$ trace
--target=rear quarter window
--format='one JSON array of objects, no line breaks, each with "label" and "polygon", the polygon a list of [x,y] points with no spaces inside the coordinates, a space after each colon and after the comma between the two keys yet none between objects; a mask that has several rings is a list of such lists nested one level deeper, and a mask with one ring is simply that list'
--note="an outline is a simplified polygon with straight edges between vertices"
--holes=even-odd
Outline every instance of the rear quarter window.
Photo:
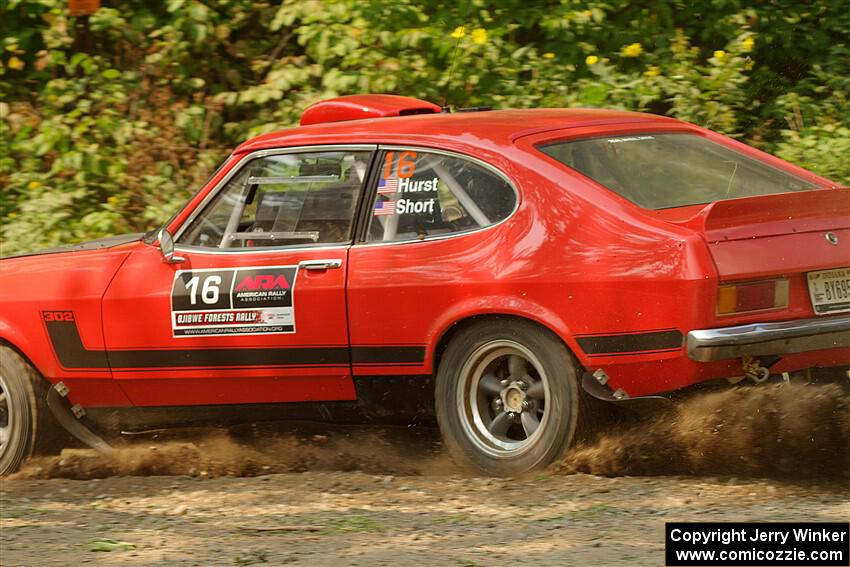
[{"label": "rear quarter window", "polygon": [[472,231],[496,224],[510,216],[517,204],[517,194],[508,179],[495,170],[469,158],[416,149],[389,149],[383,152],[380,163],[381,168],[371,208],[369,225],[366,238],[367,242],[379,242],[417,240]]}]

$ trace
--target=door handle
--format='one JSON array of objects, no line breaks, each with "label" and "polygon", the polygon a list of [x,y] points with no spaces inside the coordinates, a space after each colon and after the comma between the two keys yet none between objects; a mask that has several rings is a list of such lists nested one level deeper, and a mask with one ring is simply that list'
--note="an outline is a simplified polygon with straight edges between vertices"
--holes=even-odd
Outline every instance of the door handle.
[{"label": "door handle", "polygon": [[342,260],[338,259],[322,259],[320,260],[309,260],[301,261],[298,265],[300,269],[311,270],[317,270],[339,269],[342,265]]}]

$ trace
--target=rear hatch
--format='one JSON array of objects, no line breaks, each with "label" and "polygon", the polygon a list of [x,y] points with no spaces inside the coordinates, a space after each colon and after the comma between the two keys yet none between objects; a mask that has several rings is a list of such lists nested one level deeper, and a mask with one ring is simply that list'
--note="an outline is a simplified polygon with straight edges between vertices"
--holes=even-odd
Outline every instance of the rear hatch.
[{"label": "rear hatch", "polygon": [[850,310],[850,189],[830,186],[830,181],[725,138],[706,132],[631,130],[628,134],[621,132],[539,143],[536,147],[545,154],[645,210],[654,217],[692,229],[705,239],[719,275],[716,316],[799,318]]},{"label": "rear hatch", "polygon": [[682,224],[700,232],[707,242],[721,282],[759,280],[774,276],[788,278],[791,284],[792,303],[798,304],[808,296],[812,301],[814,313],[822,315],[850,309],[850,188],[834,188],[742,198],[720,201],[708,205],[694,217]]}]

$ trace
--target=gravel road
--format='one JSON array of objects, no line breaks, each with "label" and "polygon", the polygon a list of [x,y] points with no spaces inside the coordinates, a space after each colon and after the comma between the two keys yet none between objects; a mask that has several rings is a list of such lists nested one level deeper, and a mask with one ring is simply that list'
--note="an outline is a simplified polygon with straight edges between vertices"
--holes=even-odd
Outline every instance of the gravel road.
[{"label": "gravel road", "polygon": [[0,564],[5,566],[92,565],[459,565],[663,565],[663,529],[666,521],[850,521],[850,410],[847,397],[831,389],[789,389],[729,392],[707,396],[644,423],[630,423],[593,441],[547,472],[519,479],[480,478],[462,475],[444,455],[434,428],[399,428],[300,426],[273,434],[262,428],[181,433],[185,437],[141,436],[130,446],[105,456],[78,449],[33,461],[20,475],[0,482]]},{"label": "gravel road", "polygon": [[580,474],[512,480],[435,475],[403,476],[331,471],[264,475],[250,478],[114,477],[101,480],[16,480],[3,482],[2,565],[239,565],[509,565],[523,563],[538,565],[662,565],[664,521],[850,521],[850,491],[829,485],[805,485],[727,478],[645,477],[609,478]]}]

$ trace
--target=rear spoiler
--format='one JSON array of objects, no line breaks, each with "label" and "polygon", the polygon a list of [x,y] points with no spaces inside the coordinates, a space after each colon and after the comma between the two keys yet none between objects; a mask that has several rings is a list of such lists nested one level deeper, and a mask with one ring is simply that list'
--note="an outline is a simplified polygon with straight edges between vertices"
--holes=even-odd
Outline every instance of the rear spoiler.
[{"label": "rear spoiler", "polygon": [[827,189],[815,189],[807,191],[741,198],[715,202],[707,206],[696,215],[680,224],[703,234],[709,242],[765,237],[788,233],[850,228],[850,187],[836,187]]}]

